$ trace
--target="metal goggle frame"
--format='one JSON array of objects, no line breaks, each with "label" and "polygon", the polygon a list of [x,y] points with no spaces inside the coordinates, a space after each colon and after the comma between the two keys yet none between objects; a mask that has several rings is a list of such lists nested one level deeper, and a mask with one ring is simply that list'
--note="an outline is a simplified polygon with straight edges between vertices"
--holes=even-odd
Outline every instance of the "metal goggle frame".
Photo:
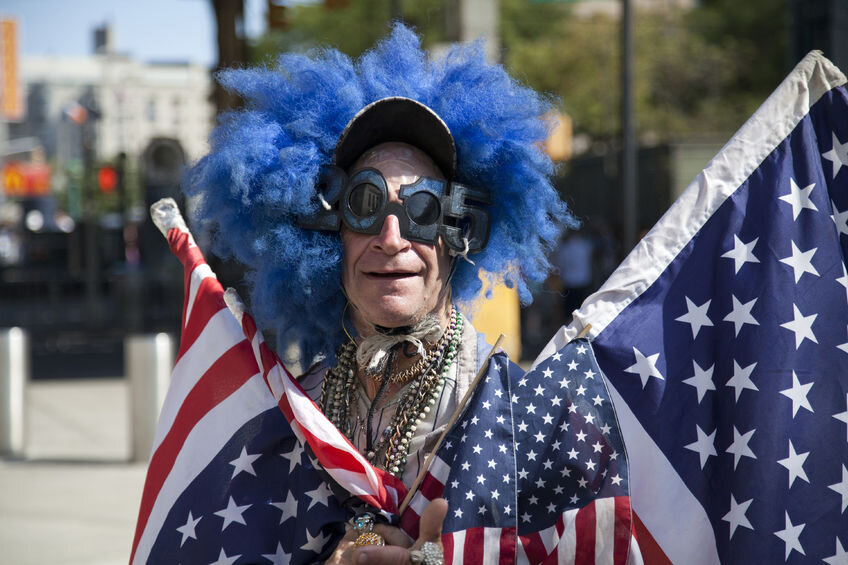
[{"label": "metal goggle frame", "polygon": [[387,183],[380,171],[370,168],[360,170],[350,177],[338,166],[323,166],[315,188],[323,198],[323,206],[315,215],[299,217],[297,223],[303,228],[338,231],[343,223],[351,231],[372,235],[380,233],[385,219],[391,214],[397,217],[402,237],[407,240],[436,245],[440,236],[449,247],[457,252],[476,253],[485,248],[489,235],[489,213],[481,206],[491,203],[489,192],[458,183],[423,176],[412,184],[401,185],[398,196],[402,203],[390,201]]}]

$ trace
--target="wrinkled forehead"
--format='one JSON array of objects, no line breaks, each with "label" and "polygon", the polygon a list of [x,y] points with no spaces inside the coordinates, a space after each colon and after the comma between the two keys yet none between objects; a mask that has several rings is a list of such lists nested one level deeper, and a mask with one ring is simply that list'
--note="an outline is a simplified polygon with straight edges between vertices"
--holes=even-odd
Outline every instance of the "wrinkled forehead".
[{"label": "wrinkled forehead", "polygon": [[412,184],[420,177],[427,177],[441,179],[446,179],[432,159],[425,153],[414,146],[399,142],[386,142],[373,147],[362,154],[349,171],[350,175],[364,168],[374,168],[380,171],[390,185]]}]

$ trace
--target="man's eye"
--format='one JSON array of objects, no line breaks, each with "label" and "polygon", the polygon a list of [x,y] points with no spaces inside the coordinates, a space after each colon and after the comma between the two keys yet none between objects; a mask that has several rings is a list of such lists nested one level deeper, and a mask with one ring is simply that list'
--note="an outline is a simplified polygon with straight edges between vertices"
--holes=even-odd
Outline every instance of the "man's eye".
[{"label": "man's eye", "polygon": [[408,215],[411,220],[420,225],[430,225],[438,221],[440,214],[440,204],[438,199],[428,192],[419,192],[405,199],[404,203]]},{"label": "man's eye", "polygon": [[363,218],[371,216],[383,206],[381,189],[370,183],[363,183],[354,187],[350,192],[348,198],[348,204],[351,211],[358,217]]}]

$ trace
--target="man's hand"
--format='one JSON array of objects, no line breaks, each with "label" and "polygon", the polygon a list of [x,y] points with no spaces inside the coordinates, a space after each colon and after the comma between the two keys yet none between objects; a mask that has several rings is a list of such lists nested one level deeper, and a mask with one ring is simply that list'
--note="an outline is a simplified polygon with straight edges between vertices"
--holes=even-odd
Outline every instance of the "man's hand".
[{"label": "man's hand", "polygon": [[448,510],[447,500],[439,498],[430,502],[424,510],[421,516],[419,528],[419,538],[410,546],[408,537],[399,529],[383,525],[376,526],[374,530],[385,538],[387,545],[383,547],[375,546],[367,546],[353,550],[353,563],[360,564],[387,565],[406,565],[410,563],[409,550],[419,548],[426,542],[433,542],[441,546],[442,525]]},{"label": "man's hand", "polygon": [[[325,563],[325,565],[347,565],[355,563],[369,563],[367,556],[365,561],[356,561],[354,557],[354,551],[356,550],[355,541],[361,533],[351,528],[340,541],[332,555]],[[400,549],[400,553],[408,556],[408,550],[402,548],[409,548],[412,544],[412,540],[401,529],[385,524],[375,524],[373,531],[383,537],[387,546],[395,546]],[[378,546],[366,546],[370,548],[381,549],[386,549]],[[387,563],[394,563],[394,561],[390,561]],[[400,561],[400,563],[405,563],[405,561]],[[378,560],[377,563],[383,563]]]}]

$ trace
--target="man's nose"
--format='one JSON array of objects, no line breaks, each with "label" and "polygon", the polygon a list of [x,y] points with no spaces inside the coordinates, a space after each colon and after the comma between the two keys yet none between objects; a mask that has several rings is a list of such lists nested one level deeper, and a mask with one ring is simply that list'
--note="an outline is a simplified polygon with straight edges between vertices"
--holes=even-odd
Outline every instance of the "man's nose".
[{"label": "man's nose", "polygon": [[384,252],[390,254],[395,254],[405,249],[410,246],[409,240],[404,239],[400,231],[400,226],[399,219],[394,215],[388,215],[385,219],[379,233],[373,241],[373,244]]}]

